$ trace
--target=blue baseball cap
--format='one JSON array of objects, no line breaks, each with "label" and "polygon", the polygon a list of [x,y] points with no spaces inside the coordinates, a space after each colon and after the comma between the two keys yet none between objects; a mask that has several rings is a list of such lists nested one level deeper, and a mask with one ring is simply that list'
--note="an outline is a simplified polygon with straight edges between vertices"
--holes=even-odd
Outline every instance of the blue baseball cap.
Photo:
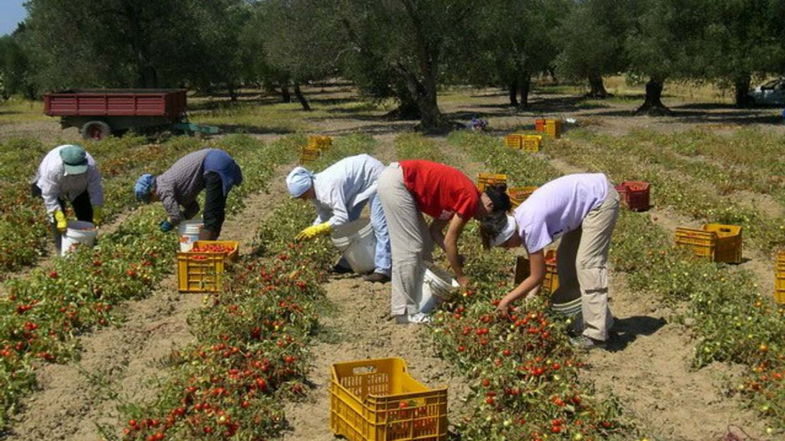
[{"label": "blue baseball cap", "polygon": [[292,198],[296,198],[299,197],[311,188],[314,177],[313,173],[303,167],[298,166],[290,172],[286,179],[287,188]]},{"label": "blue baseball cap", "polygon": [[155,176],[151,174],[142,174],[137,180],[134,187],[134,192],[137,200],[142,201],[146,203],[150,202],[151,194],[155,184]]}]

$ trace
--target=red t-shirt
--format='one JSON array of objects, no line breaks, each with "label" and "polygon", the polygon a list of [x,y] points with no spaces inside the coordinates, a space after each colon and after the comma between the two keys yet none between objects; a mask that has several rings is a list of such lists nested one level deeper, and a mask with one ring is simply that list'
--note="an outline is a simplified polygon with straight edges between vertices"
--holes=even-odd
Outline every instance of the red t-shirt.
[{"label": "red t-shirt", "polygon": [[413,195],[421,211],[436,219],[447,220],[457,213],[466,220],[473,217],[476,211],[479,198],[479,193],[477,187],[468,177],[458,170],[443,164],[422,160],[407,160],[399,162],[403,172],[404,184]]}]

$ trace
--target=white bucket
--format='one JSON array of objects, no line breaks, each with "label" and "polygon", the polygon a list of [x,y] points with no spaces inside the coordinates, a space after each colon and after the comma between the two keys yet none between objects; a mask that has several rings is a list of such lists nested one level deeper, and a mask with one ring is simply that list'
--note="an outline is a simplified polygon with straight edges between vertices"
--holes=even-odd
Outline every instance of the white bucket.
[{"label": "white bucket", "polygon": [[94,245],[97,234],[97,231],[94,224],[86,221],[68,221],[66,231],[61,237],[61,255],[64,256],[75,249],[77,246],[84,245],[90,247]]},{"label": "white bucket", "polygon": [[372,226],[368,218],[361,218],[343,225],[334,227],[331,237],[333,244],[340,250],[354,272],[358,274],[369,273],[375,269],[375,254],[376,240]]},{"label": "white bucket", "polygon": [[446,271],[431,264],[425,271],[423,279],[421,300],[419,304],[419,311],[427,314],[431,313],[433,309],[453,292],[457,288],[461,285]]},{"label": "white bucket", "polygon": [[180,249],[181,252],[189,252],[193,247],[194,242],[198,240],[200,232],[203,227],[203,221],[199,220],[183,221],[178,226]]}]

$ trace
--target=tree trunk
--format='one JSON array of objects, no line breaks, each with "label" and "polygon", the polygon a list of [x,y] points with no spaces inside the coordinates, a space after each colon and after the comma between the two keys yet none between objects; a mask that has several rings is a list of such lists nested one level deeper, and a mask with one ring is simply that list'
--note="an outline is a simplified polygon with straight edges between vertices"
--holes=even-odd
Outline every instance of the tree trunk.
[{"label": "tree trunk", "polygon": [[288,85],[284,84],[281,85],[281,90],[282,102],[285,103],[290,103],[291,101],[291,96]]},{"label": "tree trunk", "polygon": [[604,83],[601,75],[590,74],[588,79],[590,90],[586,95],[587,98],[603,99],[611,96],[604,87]]},{"label": "tree trunk", "polygon": [[418,120],[421,118],[421,114],[416,102],[410,95],[407,87],[403,87],[399,88],[395,88],[397,97],[399,101],[398,107],[385,115],[388,118],[406,120]]},{"label": "tree trunk", "polygon": [[744,107],[749,106],[753,102],[752,98],[748,96],[750,89],[751,78],[749,74],[743,74],[734,78],[735,102],[737,107]]},{"label": "tree trunk", "polygon": [[304,111],[311,111],[311,108],[308,102],[302,93],[298,82],[294,84],[294,89],[295,95],[300,103]]},{"label": "tree trunk", "polygon": [[518,108],[523,109],[529,107],[528,99],[528,95],[530,91],[531,81],[531,74],[526,71],[520,73],[520,75],[518,84],[520,99]]},{"label": "tree trunk", "polygon": [[510,106],[515,107],[519,106],[518,105],[517,95],[518,89],[517,84],[515,81],[511,81],[508,87]]},{"label": "tree trunk", "polygon": [[635,111],[636,116],[643,114],[651,116],[660,116],[671,115],[671,111],[662,103],[661,98],[664,84],[664,79],[650,78],[646,85],[646,96],[644,104]]},{"label": "tree trunk", "polygon": [[228,93],[230,97],[230,101],[233,102],[237,102],[238,98],[238,95],[236,87],[231,83],[230,82],[227,86]]}]

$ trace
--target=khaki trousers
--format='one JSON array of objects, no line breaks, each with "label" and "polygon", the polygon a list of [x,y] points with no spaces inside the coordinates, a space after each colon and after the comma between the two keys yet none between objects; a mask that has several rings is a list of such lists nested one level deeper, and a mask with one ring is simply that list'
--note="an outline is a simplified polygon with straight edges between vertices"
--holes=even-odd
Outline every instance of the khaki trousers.
[{"label": "khaki trousers", "polygon": [[398,163],[394,161],[379,175],[377,194],[382,204],[387,222],[391,244],[392,264],[391,281],[392,285],[391,306],[391,316],[419,313],[419,306],[422,296],[422,286],[425,269],[425,261],[430,261],[434,245],[428,226],[412,195],[404,184],[403,172]]},{"label": "khaki trousers", "polygon": [[584,219],[581,227],[564,235],[558,248],[557,257],[557,267],[560,283],[569,286],[576,284],[580,287],[583,325],[583,335],[591,338],[604,341],[608,339],[608,331],[613,324],[613,318],[608,305],[608,274],[607,269],[608,253],[612,234],[619,212],[619,195],[610,183],[605,201],[598,207],[590,211]]}]

